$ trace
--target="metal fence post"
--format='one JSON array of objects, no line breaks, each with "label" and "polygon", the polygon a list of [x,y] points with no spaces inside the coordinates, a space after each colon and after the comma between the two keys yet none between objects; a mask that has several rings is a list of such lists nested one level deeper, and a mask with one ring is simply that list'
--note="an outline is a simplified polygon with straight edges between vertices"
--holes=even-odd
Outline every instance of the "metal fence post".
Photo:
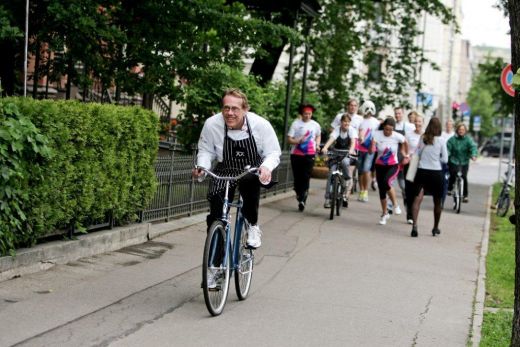
[{"label": "metal fence post", "polygon": [[[194,183],[194,179],[192,176],[190,184],[190,196],[189,215],[190,217],[193,213],[194,199],[194,190],[195,186]],[[196,160],[197,152],[197,146],[195,143],[192,147],[192,154],[193,158],[192,163],[193,161],[193,166],[195,166],[197,162]]]},{"label": "metal fence post", "polygon": [[290,157],[289,152],[285,151],[284,154],[287,158],[285,170],[286,170],[286,175],[284,187],[285,187],[284,192],[287,192],[288,185],[289,181],[290,165]]},{"label": "metal fence post", "polygon": [[167,214],[166,221],[169,221],[171,213],[171,196],[173,188],[173,181],[174,163],[175,151],[171,151],[170,161],[170,165],[168,182],[167,199]]}]

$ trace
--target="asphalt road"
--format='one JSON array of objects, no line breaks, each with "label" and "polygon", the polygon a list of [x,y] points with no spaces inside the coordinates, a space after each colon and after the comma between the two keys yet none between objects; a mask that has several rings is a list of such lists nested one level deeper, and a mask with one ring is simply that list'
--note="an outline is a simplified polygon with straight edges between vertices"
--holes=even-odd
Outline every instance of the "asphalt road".
[{"label": "asphalt road", "polygon": [[370,192],[369,204],[353,201],[340,217],[330,221],[323,206],[324,180],[313,180],[307,209],[302,213],[297,211],[296,199],[289,197],[266,204],[261,208],[261,226],[264,232],[263,245],[256,253],[252,291],[247,301],[239,302],[232,291],[223,315],[213,318],[207,312],[200,287],[202,251],[206,227],[203,222],[170,233],[143,244],[53,267],[49,270],[0,282],[0,346],[238,346],[466,346],[470,335],[480,259],[480,251],[488,202],[489,184],[497,179],[497,159],[481,159],[470,168],[470,202],[463,205],[461,214],[454,214],[448,203],[441,219],[441,236],[432,238],[432,201],[426,197],[419,218],[419,238],[412,238],[404,215],[392,217],[387,226],[378,225],[380,209],[376,192]]}]

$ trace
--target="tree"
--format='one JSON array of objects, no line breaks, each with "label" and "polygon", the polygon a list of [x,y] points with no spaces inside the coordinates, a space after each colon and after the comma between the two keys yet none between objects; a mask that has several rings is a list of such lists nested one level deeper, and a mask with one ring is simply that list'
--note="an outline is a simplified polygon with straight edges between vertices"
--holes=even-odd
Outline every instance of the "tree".
[{"label": "tree", "polygon": [[[220,0],[163,1],[159,0],[138,1],[126,0],[80,0],[72,2],[65,2],[58,0],[33,0],[31,4],[31,25],[30,40],[33,44],[31,53],[35,55],[40,49],[38,42],[46,42],[53,53],[58,53],[43,73],[68,76],[67,92],[69,96],[71,84],[88,87],[94,78],[101,81],[105,88],[115,84],[121,92],[167,95],[173,100],[182,101],[181,85],[179,79],[188,80],[197,75],[197,71],[215,63],[223,63],[233,67],[242,67],[243,58],[260,49],[263,43],[299,39],[292,29],[250,16],[244,5]],[[4,0],[5,13],[0,12],[0,21],[13,18],[11,26],[23,29],[24,9],[19,0]],[[14,50],[6,56],[8,60],[19,64],[23,50],[22,39],[11,40]],[[138,66],[140,73],[134,72]]]},{"label": "tree", "polygon": [[482,118],[482,123],[480,132],[482,136],[487,137],[494,135],[495,131],[493,124],[493,118],[498,117],[505,117],[509,115],[513,109],[513,99],[507,94],[503,90],[500,83],[499,77],[502,70],[507,63],[501,58],[493,59],[489,58],[484,62],[478,65],[478,72],[473,78],[472,84],[468,93],[467,101],[472,110],[472,114],[479,114]]},{"label": "tree", "polygon": [[[418,27],[419,14],[424,12],[439,18],[446,24],[454,20],[451,10],[445,7],[441,1],[430,1],[426,0],[412,1],[403,0],[378,2],[366,0],[328,0],[322,2],[323,12],[320,18],[314,22],[311,39],[312,55],[312,71],[309,76],[314,83],[314,89],[320,96],[326,113],[332,115],[341,109],[348,97],[369,97],[381,106],[387,104],[398,104],[407,105],[409,87],[417,91],[421,89],[421,82],[416,78],[418,67],[427,61],[422,50],[416,43],[416,37],[421,33]],[[359,70],[355,63],[361,59],[368,68],[368,72]]]}]

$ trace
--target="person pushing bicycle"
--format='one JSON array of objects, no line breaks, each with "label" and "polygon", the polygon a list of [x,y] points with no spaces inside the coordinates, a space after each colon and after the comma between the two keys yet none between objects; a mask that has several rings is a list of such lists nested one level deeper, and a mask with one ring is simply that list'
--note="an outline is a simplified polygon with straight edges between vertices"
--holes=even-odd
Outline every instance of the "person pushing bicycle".
[{"label": "person pushing bicycle", "polygon": [[[271,181],[272,171],[279,165],[281,152],[277,136],[271,124],[264,118],[250,111],[247,96],[241,91],[237,89],[228,89],[222,97],[222,112],[208,118],[204,124],[198,143],[197,166],[210,169],[213,161],[217,159],[217,164],[213,171],[216,175],[227,176],[235,176],[243,172],[246,166],[259,167],[258,175],[248,174],[237,182],[231,182],[228,198],[232,200],[236,186],[238,185],[243,201],[242,213],[246,221],[247,237],[247,245],[251,248],[257,248],[261,246],[261,231],[258,225],[258,213],[261,185],[268,185]],[[208,229],[214,221],[222,216],[225,182],[213,180],[208,191],[208,199],[210,203],[210,213],[207,217],[207,223]],[[192,172],[193,177],[200,178],[206,174],[201,170],[196,168]]]}]

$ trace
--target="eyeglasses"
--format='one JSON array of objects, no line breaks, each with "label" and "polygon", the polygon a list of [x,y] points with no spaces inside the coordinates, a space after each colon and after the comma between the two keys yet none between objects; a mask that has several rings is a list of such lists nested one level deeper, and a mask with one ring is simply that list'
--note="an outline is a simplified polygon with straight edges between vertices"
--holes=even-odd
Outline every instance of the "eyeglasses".
[{"label": "eyeglasses", "polygon": [[242,108],[234,106],[230,107],[232,106],[223,106],[222,109],[225,112],[233,111],[231,112],[235,113],[241,110]]}]

